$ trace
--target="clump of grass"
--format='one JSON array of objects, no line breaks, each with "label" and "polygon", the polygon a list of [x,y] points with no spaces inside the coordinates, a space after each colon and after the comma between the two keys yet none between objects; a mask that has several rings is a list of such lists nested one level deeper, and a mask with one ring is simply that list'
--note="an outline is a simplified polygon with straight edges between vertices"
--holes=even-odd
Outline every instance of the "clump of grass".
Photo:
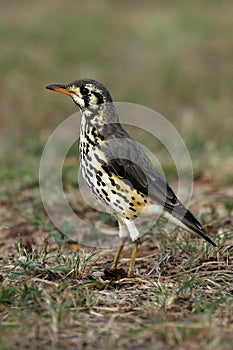
[{"label": "clump of grass", "polygon": [[18,276],[31,276],[29,277],[41,276],[48,278],[53,274],[57,276],[57,278],[64,279],[68,278],[75,279],[85,279],[88,275],[92,266],[98,261],[98,253],[93,253],[87,256],[81,252],[74,252],[66,257],[58,252],[54,256],[49,254],[48,253],[48,241],[45,241],[45,245],[40,250],[34,247],[29,243],[25,244],[20,236],[19,236],[17,247],[17,254],[14,265],[12,267],[7,277],[14,280]]}]

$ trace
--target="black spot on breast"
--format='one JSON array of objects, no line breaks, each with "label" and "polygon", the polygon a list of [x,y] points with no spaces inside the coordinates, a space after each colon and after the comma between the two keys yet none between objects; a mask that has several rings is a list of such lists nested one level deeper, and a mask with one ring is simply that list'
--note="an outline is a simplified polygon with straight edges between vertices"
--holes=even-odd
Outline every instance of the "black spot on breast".
[{"label": "black spot on breast", "polygon": [[97,173],[97,171],[95,167],[90,163],[89,164],[90,171],[91,170],[95,171],[93,172],[96,173]]},{"label": "black spot on breast", "polygon": [[96,146],[98,143],[98,139],[97,138],[93,140],[89,137],[88,133],[86,133],[85,136],[89,145],[90,143],[92,146]]},{"label": "black spot on breast", "polygon": [[107,197],[108,197],[108,193],[103,189],[102,188],[102,193]]},{"label": "black spot on breast", "polygon": [[86,168],[86,172],[91,178],[93,175],[91,172],[88,168]]},{"label": "black spot on breast", "polygon": [[110,181],[112,186],[115,186],[116,184],[114,180],[115,179],[109,178]]},{"label": "black spot on breast", "polygon": [[82,160],[85,165],[84,166],[85,169],[88,165],[89,164],[86,158],[87,157],[83,157],[83,159]]},{"label": "black spot on breast", "polygon": [[96,178],[99,182],[101,182],[101,178],[97,173]]},{"label": "black spot on breast", "polygon": [[[105,163],[104,162],[104,160],[99,157],[97,153],[94,153],[94,155],[97,161],[101,164]],[[102,167],[103,169],[103,166]]]},{"label": "black spot on breast", "polygon": [[129,207],[129,211],[130,210],[134,212],[136,212],[136,209],[135,209],[131,207]]}]

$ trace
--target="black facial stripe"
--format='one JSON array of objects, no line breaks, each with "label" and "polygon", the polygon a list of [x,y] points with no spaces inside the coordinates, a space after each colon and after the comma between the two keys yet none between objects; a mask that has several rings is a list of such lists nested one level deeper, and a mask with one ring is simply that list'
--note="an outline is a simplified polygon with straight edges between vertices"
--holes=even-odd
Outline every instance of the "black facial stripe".
[{"label": "black facial stripe", "polygon": [[97,104],[102,104],[103,102],[103,98],[102,94],[99,93],[95,91],[93,91],[92,94],[96,96],[97,100]]},{"label": "black facial stripe", "polygon": [[89,107],[89,102],[90,100],[88,95],[83,95],[82,97],[84,101],[86,109],[87,108]]}]

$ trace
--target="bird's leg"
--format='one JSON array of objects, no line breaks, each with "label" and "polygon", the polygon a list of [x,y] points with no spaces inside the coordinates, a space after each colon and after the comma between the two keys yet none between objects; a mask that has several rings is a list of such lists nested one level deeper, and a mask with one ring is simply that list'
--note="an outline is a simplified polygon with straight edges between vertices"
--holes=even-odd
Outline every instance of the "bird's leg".
[{"label": "bird's leg", "polygon": [[116,216],[118,221],[119,229],[119,235],[121,239],[121,243],[116,254],[114,261],[111,267],[112,269],[116,268],[120,258],[122,252],[126,241],[128,236],[128,230],[125,224],[123,223],[121,218],[117,216]]},{"label": "bird's leg", "polygon": [[135,261],[138,249],[138,245],[139,239],[138,239],[134,241],[133,240],[132,246],[133,244],[132,249],[132,253],[131,257],[130,264],[128,272],[128,275],[129,277],[133,275],[134,273],[134,271]]},{"label": "bird's leg", "polygon": [[112,269],[116,268],[120,258],[122,252],[125,244],[126,238],[124,237],[122,238],[121,239],[121,243],[117,251],[116,255],[114,259],[114,261],[111,267]]}]

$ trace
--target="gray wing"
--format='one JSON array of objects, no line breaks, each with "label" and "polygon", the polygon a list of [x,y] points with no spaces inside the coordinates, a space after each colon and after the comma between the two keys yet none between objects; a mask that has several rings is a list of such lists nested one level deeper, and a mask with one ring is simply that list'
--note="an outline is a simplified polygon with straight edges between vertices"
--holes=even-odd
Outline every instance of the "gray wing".
[{"label": "gray wing", "polygon": [[156,203],[163,206],[164,210],[171,214],[190,229],[197,233],[213,245],[216,246],[209,237],[204,234],[201,223],[197,220],[189,210],[185,208],[183,204],[179,200],[172,189],[162,176],[157,172],[152,163],[141,147],[133,140],[130,137],[123,128],[119,134],[119,128],[117,133],[115,133],[115,137],[111,137],[104,149],[104,152],[108,161],[105,165],[108,169],[108,171],[123,179],[127,180],[131,185],[135,189],[147,196]]}]

